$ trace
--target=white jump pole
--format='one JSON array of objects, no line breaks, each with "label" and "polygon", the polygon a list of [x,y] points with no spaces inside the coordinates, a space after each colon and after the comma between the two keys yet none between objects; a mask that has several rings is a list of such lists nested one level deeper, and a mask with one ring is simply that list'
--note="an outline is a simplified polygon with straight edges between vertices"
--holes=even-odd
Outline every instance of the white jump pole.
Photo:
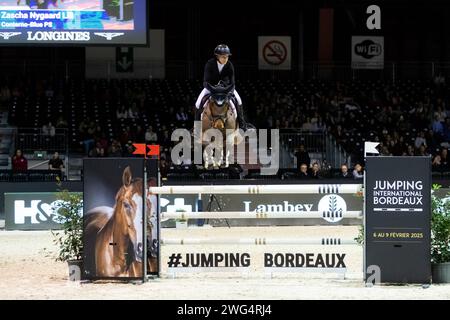
[{"label": "white jump pole", "polygon": [[287,218],[291,219],[298,218],[302,219],[307,218],[351,218],[362,219],[362,211],[331,212],[327,211],[322,212],[318,211],[300,212],[255,212],[223,211],[221,212],[165,212],[161,213],[161,219],[263,219],[280,218],[284,219]]},{"label": "white jump pole", "polygon": [[205,238],[169,238],[160,240],[162,245],[202,245],[206,244],[215,245],[326,245],[356,245],[357,243],[355,239],[328,238],[305,238],[301,239],[285,238],[215,238],[211,239]]},{"label": "white jump pole", "polygon": [[362,191],[362,184],[326,184],[302,185],[294,184],[292,185],[286,184],[284,185],[200,185],[178,186],[149,187],[149,192],[152,194],[326,194],[330,193],[339,194],[354,194]]}]

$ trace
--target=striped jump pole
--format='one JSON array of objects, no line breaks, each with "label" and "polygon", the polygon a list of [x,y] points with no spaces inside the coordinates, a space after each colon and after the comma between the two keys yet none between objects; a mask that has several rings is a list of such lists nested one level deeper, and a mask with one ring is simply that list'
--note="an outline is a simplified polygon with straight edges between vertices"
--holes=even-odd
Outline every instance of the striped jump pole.
[{"label": "striped jump pole", "polygon": [[150,187],[148,191],[152,194],[331,194],[353,194],[362,192],[364,186],[360,184],[319,184],[303,185],[293,184],[291,185],[287,184],[285,185],[202,185]]},{"label": "striped jump pole", "polygon": [[359,244],[353,239],[334,238],[330,237],[331,238],[302,238],[298,239],[288,238],[215,238],[211,239],[207,238],[168,238],[160,240],[162,245],[207,245],[205,244],[214,245],[322,245],[326,246],[339,245],[354,245]]},{"label": "striped jump pole", "polygon": [[284,212],[256,212],[224,211],[219,212],[165,212],[161,213],[161,219],[273,219],[288,219],[301,218],[299,219],[310,218],[351,218],[362,219],[362,211],[354,211],[338,212],[328,211],[290,212],[292,211]]}]

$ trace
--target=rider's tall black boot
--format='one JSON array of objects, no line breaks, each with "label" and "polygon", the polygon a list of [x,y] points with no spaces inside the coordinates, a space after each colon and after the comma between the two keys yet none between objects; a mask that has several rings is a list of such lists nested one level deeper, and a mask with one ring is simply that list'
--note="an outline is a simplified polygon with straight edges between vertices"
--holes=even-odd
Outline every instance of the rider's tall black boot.
[{"label": "rider's tall black boot", "polygon": [[237,105],[236,109],[237,113],[237,118],[239,126],[239,128],[243,130],[244,131],[246,131],[247,127],[247,125],[245,121],[243,110],[243,108],[242,103],[241,105]]}]

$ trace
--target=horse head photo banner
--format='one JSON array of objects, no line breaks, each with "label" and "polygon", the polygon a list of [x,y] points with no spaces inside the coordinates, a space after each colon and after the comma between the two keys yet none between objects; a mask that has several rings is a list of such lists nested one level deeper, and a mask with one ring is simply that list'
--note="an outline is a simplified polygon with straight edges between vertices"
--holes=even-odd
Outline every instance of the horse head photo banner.
[{"label": "horse head photo banner", "polygon": [[144,159],[130,158],[112,158],[104,159],[93,158],[84,160],[84,243],[83,262],[84,275],[86,279],[108,279],[115,278],[140,279],[144,278],[145,245],[144,212],[148,212],[147,221],[150,217],[151,205],[145,194]]}]

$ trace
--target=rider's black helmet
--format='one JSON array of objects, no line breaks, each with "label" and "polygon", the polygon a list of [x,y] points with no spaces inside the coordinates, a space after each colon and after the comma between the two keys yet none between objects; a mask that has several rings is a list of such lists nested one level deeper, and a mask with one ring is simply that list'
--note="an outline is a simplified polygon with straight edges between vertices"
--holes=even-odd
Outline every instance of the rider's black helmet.
[{"label": "rider's black helmet", "polygon": [[231,51],[227,45],[223,44],[220,44],[215,48],[214,53],[216,55],[227,55],[231,56]]}]

